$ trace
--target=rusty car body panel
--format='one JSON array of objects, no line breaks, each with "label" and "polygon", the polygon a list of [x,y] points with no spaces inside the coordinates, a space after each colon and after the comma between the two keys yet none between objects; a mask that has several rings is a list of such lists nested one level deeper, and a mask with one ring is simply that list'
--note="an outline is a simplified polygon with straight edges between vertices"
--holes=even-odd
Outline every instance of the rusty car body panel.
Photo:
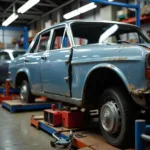
[{"label": "rusty car body panel", "polygon": [[[19,72],[24,72],[27,76],[30,82],[31,89],[33,94],[45,96],[51,98],[80,106],[82,102],[84,93],[84,87],[88,81],[87,80],[90,75],[94,70],[103,68],[107,68],[111,70],[117,74],[121,79],[129,92],[134,97],[136,102],[136,96],[142,95],[150,93],[150,86],[149,82],[145,77],[145,63],[146,55],[150,53],[150,44],[129,44],[125,43],[119,44],[104,44],[106,43],[89,44],[80,46],[76,46],[73,41],[73,35],[71,31],[71,25],[76,22],[80,23],[86,21],[69,21],[61,24],[56,25],[37,34],[34,40],[31,44],[27,53],[21,57],[14,60],[10,65],[9,69],[11,73],[10,78],[14,87],[15,87],[15,81],[16,77]],[[67,32],[70,40],[71,46],[67,49],[62,49],[56,52],[54,51],[50,51],[49,49],[44,52],[36,53],[30,53],[31,48],[35,43],[35,41],[39,35],[47,30],[52,30],[56,27],[60,26],[64,24],[67,28]],[[54,66],[58,68],[53,68],[55,72],[55,77],[54,73],[51,80],[46,82],[48,83],[52,82],[53,86],[46,85],[49,89],[49,91],[44,91],[43,87],[45,86],[41,79],[42,74],[41,70],[38,69],[42,67],[43,60],[42,62],[40,58],[44,55],[46,55],[50,62],[50,67]],[[65,66],[71,65],[72,70],[64,73]],[[125,24],[129,27],[134,27],[140,30],[137,26]],[[24,62],[25,57],[32,60],[28,62]],[[72,82],[62,81],[67,79]],[[29,65],[31,66],[32,72],[29,69]],[[110,22],[116,24],[120,24],[122,23]],[[45,70],[44,74],[46,75],[47,71]],[[63,63],[63,65],[55,65]],[[142,105],[145,105],[144,101]],[[65,73],[70,72],[67,74]]]}]

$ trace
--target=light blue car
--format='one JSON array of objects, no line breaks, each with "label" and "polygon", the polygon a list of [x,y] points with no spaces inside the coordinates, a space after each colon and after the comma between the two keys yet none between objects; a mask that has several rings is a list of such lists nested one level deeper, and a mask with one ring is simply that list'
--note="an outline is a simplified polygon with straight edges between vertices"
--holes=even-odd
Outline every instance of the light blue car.
[{"label": "light blue car", "polygon": [[145,36],[140,28],[136,26],[117,22],[92,22],[76,20],[74,21],[69,21],[55,25],[38,33],[30,45],[28,51],[24,55],[13,60],[9,67],[9,79],[13,87],[20,87],[21,94],[21,99],[28,103],[34,102],[36,96],[45,96],[49,99],[52,99],[70,104],[76,105],[88,109],[99,109],[99,119],[101,131],[107,142],[117,147],[126,148],[133,142],[134,120],[139,117],[138,114],[143,110],[148,111],[148,106],[150,106],[150,48],[149,39]]}]

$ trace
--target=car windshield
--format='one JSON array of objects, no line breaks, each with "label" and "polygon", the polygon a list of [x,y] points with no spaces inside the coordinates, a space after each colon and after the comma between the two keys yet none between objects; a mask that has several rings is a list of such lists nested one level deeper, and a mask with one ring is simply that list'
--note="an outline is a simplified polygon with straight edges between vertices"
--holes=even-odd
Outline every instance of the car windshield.
[{"label": "car windshield", "polygon": [[13,52],[13,54],[14,58],[18,57],[26,53],[25,52],[25,51],[20,52],[19,50],[18,52],[17,51]]},{"label": "car windshield", "polygon": [[97,22],[76,22],[77,23],[72,23],[71,26],[73,37],[75,45],[84,45],[98,43],[134,43],[132,44],[139,43],[150,43],[149,39],[142,33],[141,29],[135,26],[122,24],[113,23]]}]

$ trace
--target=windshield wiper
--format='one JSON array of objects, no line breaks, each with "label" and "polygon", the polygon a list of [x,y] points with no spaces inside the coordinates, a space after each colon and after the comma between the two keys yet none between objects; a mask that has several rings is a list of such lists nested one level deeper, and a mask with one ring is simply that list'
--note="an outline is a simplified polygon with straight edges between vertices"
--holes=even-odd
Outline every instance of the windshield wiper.
[{"label": "windshield wiper", "polygon": [[122,40],[118,40],[117,43],[121,44],[122,43],[132,44],[130,42]]}]

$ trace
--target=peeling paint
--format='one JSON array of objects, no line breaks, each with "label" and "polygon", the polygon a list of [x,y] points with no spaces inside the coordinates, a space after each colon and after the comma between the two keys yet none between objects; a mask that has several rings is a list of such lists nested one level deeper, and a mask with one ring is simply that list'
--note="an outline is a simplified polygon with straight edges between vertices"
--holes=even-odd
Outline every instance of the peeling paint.
[{"label": "peeling paint", "polygon": [[129,84],[128,88],[129,88],[130,91],[134,90],[135,88],[133,84]]},{"label": "peeling paint", "polygon": [[118,58],[105,58],[105,60],[110,61],[123,61],[127,60],[127,57],[120,57]]},{"label": "peeling paint", "polygon": [[130,84],[128,87],[131,93],[132,94],[136,95],[149,94],[150,93],[150,89],[143,89],[145,88],[137,89],[133,86],[135,85]]}]

